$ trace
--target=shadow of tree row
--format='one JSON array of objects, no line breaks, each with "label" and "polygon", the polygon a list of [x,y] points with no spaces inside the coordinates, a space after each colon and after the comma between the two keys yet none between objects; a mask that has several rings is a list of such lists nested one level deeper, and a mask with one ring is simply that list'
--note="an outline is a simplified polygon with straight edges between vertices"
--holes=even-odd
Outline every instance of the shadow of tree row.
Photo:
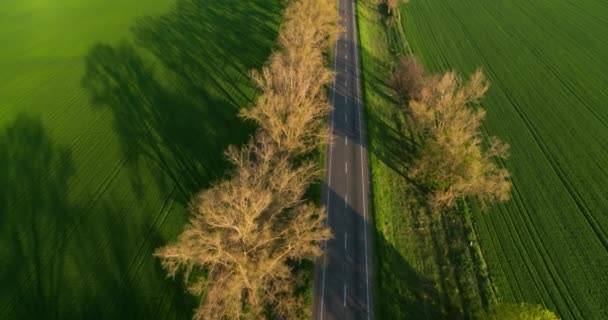
[{"label": "shadow of tree row", "polygon": [[[269,54],[275,37],[279,5],[273,1],[228,1],[180,0],[168,15],[140,19],[133,29],[137,46],[124,42],[116,46],[100,44],[93,47],[85,59],[86,71],[81,84],[89,92],[94,105],[112,110],[115,126],[124,152],[137,170],[146,162],[158,171],[158,184],[169,194],[172,185],[177,185],[183,202],[187,202],[192,195],[221,174],[227,165],[222,155],[226,145],[243,143],[252,131],[252,125],[243,123],[237,116],[239,108],[251,103],[255,92],[247,74],[250,69],[260,67]],[[133,182],[144,193],[144,187],[135,176]]]},{"label": "shadow of tree row", "polygon": [[[133,263],[133,253],[140,242],[135,233],[112,213],[119,212],[117,199],[105,195],[90,208],[70,198],[68,190],[72,179],[76,172],[71,150],[54,142],[46,132],[40,119],[21,113],[0,134],[0,233],[0,318],[14,319],[88,319],[122,317],[157,318],[162,304],[159,299],[164,295],[176,298],[172,303],[177,309],[170,317],[187,318],[193,302],[182,297],[183,289],[180,284],[162,283],[164,274],[158,265],[149,264],[142,267],[138,274],[153,281],[131,281],[126,278]],[[150,222],[142,226],[149,234],[149,245],[154,246],[164,241]],[[81,216],[86,210],[97,219],[94,224],[86,224],[87,228],[78,228],[82,223]],[[158,286],[164,286],[163,292],[154,292],[149,289],[158,290]]]},{"label": "shadow of tree row", "polygon": [[[17,297],[12,297],[12,292],[29,273],[39,274],[43,268],[44,257],[51,244],[47,241],[46,232],[51,229],[61,229],[64,221],[71,219],[69,206],[64,193],[67,187],[67,180],[72,176],[74,168],[70,151],[64,148],[55,148],[44,131],[38,119],[21,114],[0,134],[0,245],[0,282],[2,286],[0,293],[0,315],[4,315],[11,306],[8,301]],[[55,271],[44,284],[43,279],[37,279],[31,286],[31,293],[38,299],[23,299],[24,310],[37,309],[46,314],[53,315],[52,308],[40,301],[59,295],[60,282]],[[58,261],[52,268],[62,269],[62,261]],[[49,170],[53,165],[55,170]]]},{"label": "shadow of tree row", "polygon": [[[227,145],[244,143],[254,126],[241,122],[237,116],[240,107],[249,104],[255,93],[246,71],[262,66],[272,48],[280,13],[280,2],[263,0],[241,1],[178,0],[170,12],[161,16],[140,18],[133,29],[136,42],[115,45],[97,44],[87,53],[82,84],[96,108],[110,111],[114,121],[114,130],[130,166],[131,184],[142,203],[136,204],[138,210],[146,210],[147,177],[152,176],[164,194],[169,195],[177,188],[176,200],[185,205],[192,195],[221,175],[227,167],[222,153]],[[185,295],[181,282],[165,281],[165,273],[152,256],[152,250],[168,241],[159,229],[165,218],[156,216],[132,217],[123,202],[125,195],[109,193],[75,196],[70,189],[73,179],[87,175],[74,162],[71,150],[52,141],[39,118],[21,114],[0,133],[0,301],[0,318],[24,319],[171,318],[190,318],[196,300]]]}]

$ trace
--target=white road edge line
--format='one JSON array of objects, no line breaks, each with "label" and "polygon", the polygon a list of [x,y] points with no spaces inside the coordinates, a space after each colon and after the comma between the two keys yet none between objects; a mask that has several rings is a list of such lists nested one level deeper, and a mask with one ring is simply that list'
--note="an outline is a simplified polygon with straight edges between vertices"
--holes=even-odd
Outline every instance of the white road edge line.
[{"label": "white road edge line", "polygon": [[[366,278],[367,311],[367,319],[370,320],[370,307],[369,284],[368,252],[367,225],[367,210],[365,197],[366,193],[365,186],[365,182],[363,149],[362,128],[362,124],[361,117],[362,113],[360,101],[359,82],[359,69],[358,54],[355,54],[355,70],[356,84],[355,88],[356,92],[356,101],[359,113],[359,121],[360,153],[361,173],[363,198],[364,227],[365,260]],[[356,51],[358,47],[358,31],[356,28],[356,9],[355,2],[351,2],[352,6],[354,43],[354,50]]]},{"label": "white road edge line", "polygon": [[[331,120],[330,139],[330,143],[329,147],[330,151],[329,160],[328,176],[327,197],[326,199],[327,203],[327,208],[325,225],[328,226],[329,216],[330,196],[331,188],[330,190],[331,182],[331,168],[333,149],[334,120],[335,112],[335,101],[336,89],[335,91],[336,83],[336,75],[334,78],[332,90],[332,102],[334,110],[332,110]],[[327,249],[327,241],[324,241],[323,273],[322,274],[322,287],[321,302],[319,318],[322,320],[323,318],[324,301],[325,285],[326,271]],[[337,61],[338,42],[335,43],[334,50],[334,70],[336,69]],[[340,18],[339,13],[338,14],[338,18]]]}]

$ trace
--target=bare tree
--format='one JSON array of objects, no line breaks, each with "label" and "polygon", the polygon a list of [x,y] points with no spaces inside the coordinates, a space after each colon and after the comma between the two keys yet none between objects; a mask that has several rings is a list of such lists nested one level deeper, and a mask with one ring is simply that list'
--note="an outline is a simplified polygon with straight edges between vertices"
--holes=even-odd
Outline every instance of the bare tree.
[{"label": "bare tree", "polygon": [[322,59],[321,55],[306,57],[299,59],[291,59],[288,54],[278,53],[271,58],[271,62],[258,73],[253,73],[253,77],[262,92],[253,108],[245,109],[241,113],[243,117],[254,120],[260,125],[260,129],[267,133],[282,150],[286,150],[293,154],[303,153],[315,148],[322,141],[321,137],[326,137],[325,118],[329,111],[330,107],[324,95],[323,86],[332,80],[333,74],[320,63]]},{"label": "bare tree", "polygon": [[281,28],[279,39],[279,44],[283,49],[301,46],[310,46],[325,49],[331,43],[332,38],[339,30],[336,24],[337,12],[336,2],[332,0],[299,0],[294,2],[285,10],[285,21]]},{"label": "bare tree", "polygon": [[280,50],[272,55],[268,64],[259,71],[252,72],[252,77],[258,87],[262,92],[253,108],[242,110],[241,116],[255,121],[260,125],[260,129],[268,134],[273,139],[280,149],[285,150],[292,154],[299,154],[307,152],[317,147],[327,135],[325,119],[330,109],[324,88],[333,79],[334,73],[325,65],[324,50],[333,35],[337,33],[333,0],[301,0],[292,3],[286,10],[286,18],[279,35]]},{"label": "bare tree", "polygon": [[417,100],[417,101],[421,100],[422,92],[425,86],[425,82],[428,76],[424,68],[414,56],[410,55],[403,57],[399,60],[397,70],[393,75],[391,80],[391,84],[402,100],[406,101]]},{"label": "bare tree", "polygon": [[290,267],[290,262],[314,258],[321,254],[319,243],[331,237],[330,230],[324,226],[325,212],[301,199],[310,182],[318,175],[315,164],[309,163],[296,167],[291,165],[288,157],[278,155],[275,145],[267,138],[262,137],[240,150],[230,148],[226,156],[237,167],[230,178],[199,194],[191,209],[192,215],[189,223],[176,242],[156,250],[155,255],[161,259],[162,265],[172,278],[181,272],[191,294],[205,295],[195,314],[196,319],[239,319],[247,314],[257,319],[263,317],[266,307],[286,319],[295,317],[303,304],[293,294],[295,280]]},{"label": "bare tree", "polygon": [[507,159],[509,146],[496,137],[492,137],[484,141],[480,128],[486,112],[478,105],[489,86],[481,70],[477,70],[465,84],[454,72],[448,72],[442,76],[426,75],[423,68],[413,60],[402,60],[399,73],[395,78],[401,89],[401,96],[409,99],[408,112],[420,140],[421,147],[417,158],[410,171],[411,177],[431,189],[430,203],[435,206],[453,206],[458,198],[470,196],[477,198],[484,204],[496,201],[505,201],[509,199],[511,185],[508,172],[496,164],[495,159]]}]

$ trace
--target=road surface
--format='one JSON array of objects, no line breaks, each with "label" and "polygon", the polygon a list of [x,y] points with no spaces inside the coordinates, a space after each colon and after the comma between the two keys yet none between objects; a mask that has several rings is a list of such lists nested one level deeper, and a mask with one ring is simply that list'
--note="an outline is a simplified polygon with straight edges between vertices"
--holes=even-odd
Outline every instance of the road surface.
[{"label": "road surface", "polygon": [[321,258],[316,271],[313,308],[313,318],[320,320],[343,319],[373,319],[371,252],[371,217],[369,213],[369,186],[367,153],[365,139],[365,125],[363,117],[363,106],[360,98],[358,37],[356,22],[356,0],[338,0],[340,21],[344,31],[337,40],[334,52],[334,67],[336,74],[332,91],[331,140],[327,157],[324,201],[326,206],[328,215],[327,222],[334,234],[334,239],[325,243],[325,254]]}]

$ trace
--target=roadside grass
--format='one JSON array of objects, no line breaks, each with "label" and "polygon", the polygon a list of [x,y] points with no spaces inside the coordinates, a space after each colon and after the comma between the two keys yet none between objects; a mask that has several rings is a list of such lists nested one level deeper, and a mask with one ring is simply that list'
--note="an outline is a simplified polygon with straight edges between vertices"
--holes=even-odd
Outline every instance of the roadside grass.
[{"label": "roadside grass", "polygon": [[395,97],[388,84],[393,64],[408,49],[397,29],[389,29],[385,24],[386,8],[371,0],[358,1],[358,19],[360,34],[363,86],[366,115],[372,186],[372,204],[375,223],[376,253],[374,262],[376,274],[376,316],[380,319],[413,319],[470,318],[480,313],[492,297],[486,282],[476,262],[477,254],[467,241],[471,234],[463,215],[455,211],[440,215],[428,208],[424,201],[425,193],[406,177],[407,167],[411,161],[416,147],[408,128],[407,120],[400,111]]},{"label": "roadside grass", "polygon": [[222,176],[227,166],[222,153],[228,144],[241,144],[247,140],[254,127],[237,119],[238,109],[254,101],[255,92],[247,72],[265,62],[274,44],[283,6],[279,1],[255,0],[251,1],[161,0],[125,4],[114,1],[87,1],[63,0],[45,4],[39,2],[9,0],[0,11],[0,41],[11,44],[0,51],[0,148],[0,318],[32,319],[37,318],[81,319],[86,318],[190,318],[196,301],[188,295],[178,281],[169,280],[152,254],[155,248],[175,238],[187,220],[187,207],[190,196]]},{"label": "roadside grass", "polygon": [[452,69],[465,74],[479,66],[483,67],[492,85],[483,103],[488,112],[485,128],[489,134],[497,135],[511,145],[511,158],[504,163],[512,175],[514,199],[483,214],[472,206],[473,220],[498,298],[504,301],[538,303],[558,312],[563,319],[608,319],[608,273],[608,200],[606,193],[608,182],[608,108],[608,37],[608,7],[605,2],[597,0],[568,1],[458,1],[439,0],[435,1],[414,1],[402,7],[402,28],[414,53],[433,71]]}]

